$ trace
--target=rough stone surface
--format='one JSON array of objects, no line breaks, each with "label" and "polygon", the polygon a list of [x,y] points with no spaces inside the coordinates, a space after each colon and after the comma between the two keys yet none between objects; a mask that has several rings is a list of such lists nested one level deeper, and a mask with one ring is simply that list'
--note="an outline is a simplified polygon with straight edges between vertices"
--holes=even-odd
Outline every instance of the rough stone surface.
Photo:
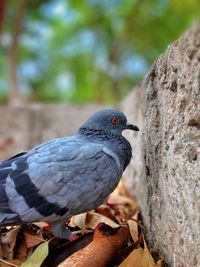
[{"label": "rough stone surface", "polygon": [[[166,261],[170,266],[183,267],[189,267],[200,266],[200,22],[198,22],[177,41],[171,45],[163,55],[157,60],[141,86],[127,98],[123,106],[123,110],[129,113],[131,120],[137,124],[137,120],[141,121],[144,126],[142,135],[135,140],[131,139],[135,148],[136,155],[126,174],[128,181],[133,178],[132,187],[137,196],[142,210],[143,217],[147,230],[147,235],[149,243],[164,256]],[[142,106],[145,106],[144,118],[137,117],[137,113],[142,114]],[[137,156],[139,159],[139,166],[137,162]],[[138,102],[137,107],[134,104]],[[139,150],[143,151],[142,155]]]},{"label": "rough stone surface", "polygon": [[1,106],[0,107],[0,160],[5,159],[17,153],[28,150],[38,144],[53,138],[70,135],[74,134],[80,126],[92,113],[106,107],[99,105],[92,105],[52,104],[30,104],[32,105],[19,107]]},{"label": "rough stone surface", "polygon": [[133,151],[132,159],[130,163],[128,168],[126,169],[124,174],[125,178],[125,182],[128,188],[133,189],[132,193],[137,195],[137,198],[139,201],[143,199],[145,187],[143,183],[145,181],[140,178],[144,176],[144,172],[143,139],[143,131],[145,122],[144,109],[144,89],[141,85],[140,87],[134,89],[127,97],[123,102],[121,107],[122,111],[126,114],[128,122],[132,123],[138,126],[140,131],[139,132],[129,131],[124,132],[125,137],[131,142]]}]

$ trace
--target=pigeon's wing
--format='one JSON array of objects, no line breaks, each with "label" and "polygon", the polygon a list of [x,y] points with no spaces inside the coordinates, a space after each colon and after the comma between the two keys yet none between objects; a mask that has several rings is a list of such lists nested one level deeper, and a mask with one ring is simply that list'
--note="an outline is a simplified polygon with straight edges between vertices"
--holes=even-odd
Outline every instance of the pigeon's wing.
[{"label": "pigeon's wing", "polygon": [[37,153],[31,155],[28,160],[29,170],[28,172],[37,188],[39,188],[39,194],[45,197],[46,200],[51,203],[56,203],[59,207],[68,209],[68,214],[80,213],[90,209],[94,208],[104,201],[109,194],[116,186],[122,173],[123,169],[118,157],[114,152],[103,145],[104,144],[90,142],[86,139],[76,136],[73,137],[60,139],[46,144],[37,148]]},{"label": "pigeon's wing", "polygon": [[[40,184],[45,184],[46,191],[50,191],[49,190],[53,192],[60,189],[62,185],[56,186],[56,183],[50,181],[52,177],[49,172],[49,168],[51,164],[51,161],[55,161],[60,146],[62,146],[64,137],[59,139],[55,139],[38,146],[28,152],[21,153],[11,158],[0,163],[0,224],[2,225],[14,223],[38,221],[43,218],[47,218],[53,214],[63,215],[66,211],[65,207],[60,207],[55,201],[49,202],[45,197],[45,193],[40,195]],[[70,143],[70,139],[63,143]],[[49,188],[53,186],[52,190]]]},{"label": "pigeon's wing", "polygon": [[[62,139],[58,139],[52,140],[43,144],[28,152],[25,152],[18,154],[11,158],[0,163],[0,224],[2,225],[16,223],[36,221],[42,217],[48,217],[55,213],[61,215],[67,212],[64,207],[63,209],[55,203],[51,203],[46,200],[44,196],[39,193],[40,187],[40,183],[46,183],[46,187],[48,191],[48,185],[51,184],[51,176],[48,172],[48,168],[51,164],[52,153],[54,158],[56,152],[63,143]],[[29,171],[29,161],[32,162],[37,158],[40,163],[36,163]],[[42,157],[42,162],[38,159]],[[36,174],[32,176],[32,172]],[[53,186],[57,187],[54,183]]]},{"label": "pigeon's wing", "polygon": [[4,222],[5,221],[7,221],[7,223],[11,222],[12,223],[13,221],[20,222],[20,219],[17,213],[14,212],[10,209],[8,197],[7,197],[5,189],[6,183],[6,179],[10,174],[12,172],[15,165],[15,161],[22,158],[26,153],[27,152],[23,152],[19,154],[18,154],[11,158],[0,163],[0,224]]},{"label": "pigeon's wing", "polygon": [[[120,165],[117,155],[107,148],[100,144],[91,143],[75,136],[70,138],[62,138],[51,141],[37,147],[26,154],[20,156],[7,161],[10,166],[6,169],[5,163],[0,164],[0,168],[8,171],[3,174],[0,174],[5,198],[6,208],[21,219],[20,220],[27,222],[43,220],[50,221],[56,220],[60,216],[68,214],[70,216],[76,213],[91,209],[99,205],[115,187],[122,171]],[[2,212],[4,215],[4,221],[12,221],[9,217],[2,207]]]}]

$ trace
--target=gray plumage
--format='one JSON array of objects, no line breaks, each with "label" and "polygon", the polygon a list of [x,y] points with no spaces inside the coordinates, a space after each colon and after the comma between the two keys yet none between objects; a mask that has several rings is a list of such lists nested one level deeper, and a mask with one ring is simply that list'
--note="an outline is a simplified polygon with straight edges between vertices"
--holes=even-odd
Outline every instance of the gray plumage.
[{"label": "gray plumage", "polygon": [[72,216],[95,208],[101,204],[116,187],[123,172],[130,161],[132,153],[131,147],[129,143],[122,135],[123,129],[139,130],[136,126],[128,124],[125,115],[117,110],[110,109],[97,112],[90,117],[86,123],[81,126],[77,134],[73,136],[55,139],[39,145],[27,152],[19,154],[11,158],[0,163],[0,224],[3,225],[41,221],[52,222],[54,234],[67,238],[68,234],[64,227],[66,220]]}]

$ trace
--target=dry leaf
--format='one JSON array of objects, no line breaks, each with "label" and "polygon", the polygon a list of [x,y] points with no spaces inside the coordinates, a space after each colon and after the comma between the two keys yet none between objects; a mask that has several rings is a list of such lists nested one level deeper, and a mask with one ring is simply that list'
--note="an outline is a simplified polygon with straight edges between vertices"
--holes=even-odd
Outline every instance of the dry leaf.
[{"label": "dry leaf", "polygon": [[13,255],[14,251],[13,251],[15,246],[17,237],[20,227],[21,226],[17,226],[17,227],[12,228],[8,231],[3,233],[1,233],[0,237],[1,241],[1,245],[2,257],[6,259],[11,260],[13,259]]},{"label": "dry leaf", "polygon": [[49,244],[49,253],[42,266],[45,267],[55,267],[60,263],[66,259],[68,257],[74,253],[88,245],[93,239],[93,233],[90,232],[79,237],[75,240],[70,242],[67,239],[53,238]]},{"label": "dry leaf", "polygon": [[136,205],[133,199],[129,198],[125,196],[117,195],[113,195],[113,197],[111,193],[111,196],[109,198],[107,203],[112,206],[113,205],[124,205],[128,204],[134,206]]},{"label": "dry leaf", "polygon": [[136,242],[138,239],[138,221],[137,223],[138,217],[138,213],[140,212],[136,212],[132,217],[131,219],[127,221],[129,228],[131,236],[134,242]]},{"label": "dry leaf", "polygon": [[100,206],[95,209],[95,213],[96,212],[102,215],[103,215],[108,218],[116,222],[117,221],[114,215],[114,210],[112,209],[107,205],[104,205],[104,204]]},{"label": "dry leaf", "polygon": [[143,265],[143,261],[144,251],[141,247],[137,249],[136,249],[119,265],[119,267],[148,267],[147,265]]},{"label": "dry leaf", "polygon": [[41,235],[27,230],[26,230],[23,232],[27,248],[33,247],[40,244],[41,243],[45,241]]},{"label": "dry leaf", "polygon": [[145,239],[143,238],[144,245],[144,249],[145,257],[148,263],[152,263],[151,264],[151,265],[150,264],[149,267],[152,267],[150,266],[152,265],[153,266],[155,266],[155,263],[153,257],[152,258],[151,254],[148,249],[147,246]]},{"label": "dry leaf", "polygon": [[81,214],[76,215],[72,217],[71,217],[70,221],[69,226],[73,227],[77,227],[75,226],[79,227],[84,233],[85,227],[86,229],[85,225],[87,213],[83,213]]},{"label": "dry leaf", "polygon": [[119,225],[107,217],[105,217],[105,216],[93,211],[91,211],[89,212],[73,216],[70,221],[69,226],[73,227],[77,226],[82,230],[84,231],[86,229],[95,229],[95,228],[98,224],[102,222],[105,223],[113,228],[115,228],[119,227]]},{"label": "dry leaf", "polygon": [[[28,258],[21,266],[24,267],[34,267],[45,266],[50,266],[54,267],[64,260],[63,265],[58,265],[64,267],[68,266],[73,267],[77,266],[79,267],[83,266],[102,267],[107,266],[112,260],[112,264],[117,264],[117,266],[121,263],[120,267],[163,267],[163,259],[159,260],[155,263],[147,247],[145,240],[143,240],[144,244],[144,249],[139,247],[143,238],[140,233],[138,240],[138,207],[136,202],[129,193],[121,181],[119,185],[111,195],[108,202],[112,206],[104,205],[97,208],[96,211],[92,211],[78,215],[72,217],[70,221],[69,226],[74,228],[79,227],[83,232],[87,229],[95,229],[95,234],[91,243],[92,233],[89,234],[89,239],[83,234],[80,239],[73,242],[62,243],[58,243],[53,247],[49,249],[49,241],[45,242],[43,238],[39,235],[23,228],[18,236],[11,226],[7,234],[3,233],[3,244],[0,243],[0,258],[3,258],[1,251],[1,245],[3,245],[3,253],[5,253],[11,258],[13,257],[13,251],[15,251],[15,259],[5,260],[8,262],[16,264],[20,266],[21,262]],[[125,221],[128,223],[131,236],[135,242],[133,245],[131,240],[127,241],[130,246],[125,246],[119,251],[119,247],[123,244],[123,240],[127,240],[127,233],[119,234],[118,228],[119,226],[116,221],[120,222]],[[114,232],[110,235],[108,230],[103,235],[101,231],[96,231],[101,223],[105,223],[111,227]],[[35,223],[38,227],[43,228],[50,225],[45,223]],[[113,260],[121,253],[117,263]],[[0,267],[8,266],[0,262]],[[19,242],[15,243],[17,237]],[[35,249],[38,244],[41,244]]]},{"label": "dry leaf", "polygon": [[120,267],[156,267],[155,263],[147,247],[145,240],[143,238],[144,242],[144,249],[140,247],[140,248],[134,250],[119,266]]},{"label": "dry leaf", "polygon": [[138,239],[138,225],[136,221],[132,220],[128,220],[128,222],[127,222],[129,227],[130,233],[133,240],[135,243]]},{"label": "dry leaf", "polygon": [[100,223],[104,223],[108,225],[113,228],[115,228],[119,227],[119,224],[116,223],[110,219],[106,217],[105,216],[95,212],[89,212],[87,213],[86,222],[86,228],[95,229],[98,224]]},{"label": "dry leaf", "polygon": [[10,261],[0,259],[0,267],[17,267],[21,266],[22,262],[23,261],[15,260],[8,260]]},{"label": "dry leaf", "polygon": [[98,267],[106,267],[112,259],[113,257],[122,245],[128,238],[128,229],[122,226],[116,233],[111,235],[110,231],[114,229],[101,223],[95,228],[94,239],[90,244],[84,248],[73,254],[64,261],[57,266],[60,267],[83,267],[87,266]]},{"label": "dry leaf", "polygon": [[161,259],[157,261],[155,267],[164,267],[164,263],[163,259]]},{"label": "dry leaf", "polygon": [[35,225],[40,228],[42,229],[43,228],[49,227],[49,224],[44,222],[34,222],[33,225]]},{"label": "dry leaf", "polygon": [[16,248],[15,251],[15,257],[20,260],[22,261],[26,260],[27,256],[27,247],[24,239],[22,240],[20,240],[20,242]]},{"label": "dry leaf", "polygon": [[125,187],[122,181],[119,185],[110,196],[107,202],[108,205],[112,207],[112,208],[115,212],[115,215],[118,221],[121,222],[126,221],[132,217],[138,209],[138,205],[134,198],[133,198]]},{"label": "dry leaf", "polygon": [[129,197],[131,197],[131,196],[125,185],[123,181],[123,179],[121,179],[118,185],[112,193],[111,195],[121,195]]},{"label": "dry leaf", "polygon": [[38,246],[34,252],[21,266],[22,267],[40,267],[42,263],[47,256],[49,251],[49,243],[51,239],[45,242],[44,242]]}]

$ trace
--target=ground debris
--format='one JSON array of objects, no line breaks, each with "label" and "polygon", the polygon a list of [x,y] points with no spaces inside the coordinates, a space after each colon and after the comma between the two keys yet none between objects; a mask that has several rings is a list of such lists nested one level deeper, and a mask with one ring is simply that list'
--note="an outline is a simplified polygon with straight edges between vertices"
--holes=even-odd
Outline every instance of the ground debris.
[{"label": "ground debris", "polygon": [[68,224],[68,228],[72,231],[73,240],[61,239],[53,236],[47,223],[38,223],[19,226],[5,227],[1,228],[0,237],[0,267],[16,266],[29,267],[40,267],[93,266],[103,267],[109,266],[132,267],[163,267],[164,263],[161,257],[155,262],[147,246],[144,236],[143,226],[139,219],[140,211],[136,201],[130,194],[121,181],[118,186],[110,196],[106,203],[94,210],[72,217]]}]

